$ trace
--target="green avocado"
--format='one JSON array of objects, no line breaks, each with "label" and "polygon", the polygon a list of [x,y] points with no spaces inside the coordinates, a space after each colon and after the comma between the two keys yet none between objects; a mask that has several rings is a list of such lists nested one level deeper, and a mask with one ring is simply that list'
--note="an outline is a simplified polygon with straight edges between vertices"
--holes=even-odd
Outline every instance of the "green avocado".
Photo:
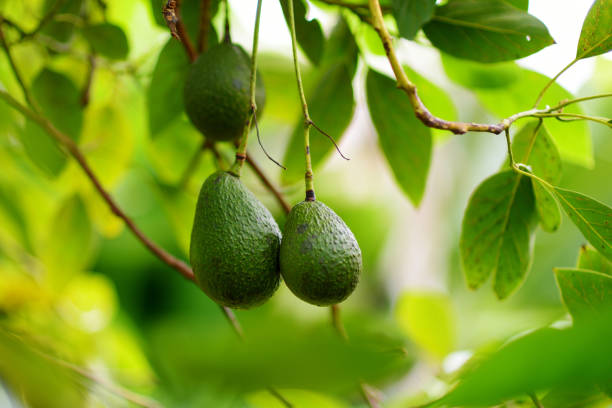
[{"label": "green avocado", "polygon": [[228,172],[220,171],[210,175],[203,184],[198,198],[191,237],[190,252],[190,259],[195,275],[197,283],[206,294],[218,304],[233,308],[245,309],[259,305],[272,296],[279,284],[279,267],[278,258],[281,238],[281,234],[276,222],[270,213],[258,199],[246,188],[239,178]]},{"label": "green avocado", "polygon": [[[244,50],[238,45],[224,42],[213,47],[201,56],[192,64],[185,83],[184,94],[184,103],[186,112],[191,121],[200,132],[207,138],[214,141],[231,141],[241,137],[247,120],[250,107],[250,58]],[[265,103],[265,91],[261,76],[258,71],[256,85],[256,99],[258,118],[261,114]]]},{"label": "green avocado", "polygon": [[340,217],[332,210],[320,201],[305,201],[296,205],[289,214],[284,228],[279,258],[281,274],[287,286],[299,298],[314,305],[325,306],[338,303],[346,299],[353,291],[357,285],[362,267],[362,258],[359,246],[352,232]]}]

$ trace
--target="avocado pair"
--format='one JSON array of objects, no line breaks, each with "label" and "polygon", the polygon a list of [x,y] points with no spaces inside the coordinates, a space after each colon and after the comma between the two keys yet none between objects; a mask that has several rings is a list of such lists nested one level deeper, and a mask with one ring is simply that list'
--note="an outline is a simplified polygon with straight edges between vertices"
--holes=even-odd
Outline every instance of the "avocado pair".
[{"label": "avocado pair", "polygon": [[328,207],[319,201],[305,201],[298,204],[292,209],[287,219],[282,240],[280,231],[273,217],[267,209],[244,185],[239,178],[228,172],[220,171],[213,174],[204,182],[198,198],[191,239],[190,256],[197,283],[208,296],[219,304],[228,307],[245,309],[259,305],[272,296],[278,287],[281,274],[292,292],[302,300],[320,306],[336,304],[347,298],[356,287],[362,267],[361,252],[354,236],[346,224]]}]

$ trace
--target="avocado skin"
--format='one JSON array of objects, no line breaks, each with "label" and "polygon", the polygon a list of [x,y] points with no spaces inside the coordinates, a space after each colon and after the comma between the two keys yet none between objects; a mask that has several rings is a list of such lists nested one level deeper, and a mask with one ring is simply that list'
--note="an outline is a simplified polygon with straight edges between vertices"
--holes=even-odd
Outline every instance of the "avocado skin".
[{"label": "avocado skin", "polygon": [[[250,56],[238,45],[224,42],[213,47],[201,56],[192,64],[185,83],[184,94],[184,104],[187,115],[198,130],[207,138],[214,141],[231,141],[241,137],[247,121],[250,107]],[[258,118],[260,117],[265,103],[265,91],[261,76],[258,71],[256,82],[256,99]]]},{"label": "avocado skin", "polygon": [[219,171],[210,175],[203,184],[198,198],[191,237],[190,258],[198,286],[212,299],[220,305],[233,308],[246,309],[259,305],[272,296],[279,284],[279,266],[278,259],[281,236],[277,223],[267,209],[244,185],[239,178],[227,172]]},{"label": "avocado skin", "polygon": [[347,298],[357,286],[362,268],[362,260],[360,248],[352,232],[340,217],[332,210],[320,201],[305,201],[296,205],[289,214],[284,228],[280,252],[280,262],[281,274],[287,286],[299,298],[314,305],[325,306],[339,303]]}]

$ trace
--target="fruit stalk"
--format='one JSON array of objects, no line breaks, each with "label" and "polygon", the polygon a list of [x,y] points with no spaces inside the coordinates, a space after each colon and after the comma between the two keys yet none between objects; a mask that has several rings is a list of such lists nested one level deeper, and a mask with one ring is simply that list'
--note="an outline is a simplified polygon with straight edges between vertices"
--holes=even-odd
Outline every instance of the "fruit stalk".
[{"label": "fruit stalk", "polygon": [[289,27],[291,35],[293,56],[293,60],[294,64],[297,84],[301,102],[304,119],[304,138],[305,160],[305,179],[306,201],[315,201],[315,196],[313,176],[310,151],[310,145],[309,141],[310,137],[310,128],[312,124],[312,121],[309,115],[307,102],[305,97],[297,53],[297,44],[294,11],[294,5],[293,0],[288,0],[289,23]]},{"label": "fruit stalk", "polygon": [[246,150],[249,133],[251,129],[252,122],[257,109],[256,100],[256,84],[257,62],[258,39],[261,13],[262,0],[258,0],[257,5],[255,22],[253,38],[253,42],[251,60],[250,85],[250,108],[248,117],[239,146],[236,152],[236,159],[229,171],[233,174],[239,177],[243,165],[246,158]]}]

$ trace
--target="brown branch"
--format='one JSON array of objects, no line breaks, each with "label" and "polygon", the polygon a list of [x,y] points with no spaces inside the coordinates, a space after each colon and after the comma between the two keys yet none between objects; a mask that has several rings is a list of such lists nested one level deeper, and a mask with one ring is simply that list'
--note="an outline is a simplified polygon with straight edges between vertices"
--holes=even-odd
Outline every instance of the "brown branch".
[{"label": "brown branch", "polygon": [[252,157],[247,153],[246,157],[246,161],[257,175],[265,186],[275,197],[278,203],[282,208],[287,215],[291,210],[291,205],[287,201],[282,193],[279,189],[275,187]]},{"label": "brown branch", "polygon": [[201,54],[206,51],[208,47],[208,43],[211,20],[211,10],[212,0],[201,0],[200,19],[198,40],[197,47],[198,53]]},{"label": "brown branch", "polygon": [[195,61],[197,55],[188,34],[182,21],[180,12],[181,4],[181,0],[168,0],[162,10],[165,21],[171,32],[172,36],[179,40],[183,45],[188,56],[191,62]]},{"label": "brown branch", "polygon": [[85,85],[82,92],[80,102],[81,106],[85,107],[89,104],[90,98],[90,93],[96,66],[95,55],[89,55],[88,60],[89,64],[88,69]]}]

